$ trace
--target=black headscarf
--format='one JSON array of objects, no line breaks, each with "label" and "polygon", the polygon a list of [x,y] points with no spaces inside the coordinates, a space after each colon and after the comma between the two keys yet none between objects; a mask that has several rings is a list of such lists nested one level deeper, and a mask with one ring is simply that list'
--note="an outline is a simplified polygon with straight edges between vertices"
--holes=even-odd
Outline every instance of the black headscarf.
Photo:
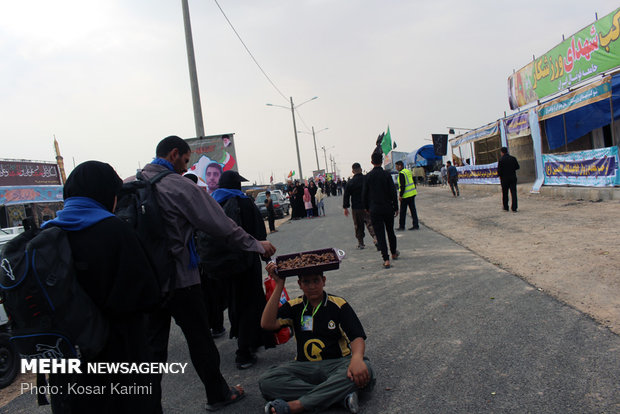
[{"label": "black headscarf", "polygon": [[122,180],[115,171],[109,164],[97,161],[88,161],[78,165],[70,174],[64,186],[63,193],[63,198],[66,199],[72,197],[88,197],[102,204],[108,211],[112,212],[114,205],[114,201],[115,197],[122,187]]}]

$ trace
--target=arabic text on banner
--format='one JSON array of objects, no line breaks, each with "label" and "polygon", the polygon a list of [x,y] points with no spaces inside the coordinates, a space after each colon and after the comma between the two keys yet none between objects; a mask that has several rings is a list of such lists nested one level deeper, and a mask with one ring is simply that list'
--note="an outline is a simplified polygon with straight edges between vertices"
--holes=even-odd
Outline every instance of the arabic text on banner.
[{"label": "arabic text on banner", "polygon": [[497,162],[494,163],[481,165],[472,165],[457,167],[459,175],[458,182],[465,184],[499,184],[500,182],[497,172]]},{"label": "arabic text on banner", "polygon": [[549,51],[510,76],[508,80],[508,89],[510,108],[514,109],[564,90],[572,86],[616,67],[620,61],[620,7],[609,14],[576,33]]},{"label": "arabic text on banner", "polygon": [[618,173],[618,146],[613,147],[568,153],[559,155],[549,154],[543,154],[543,163],[545,175],[545,185],[566,185],[599,187],[620,185],[620,177]]},{"label": "arabic text on banner", "polygon": [[18,161],[2,160],[0,163],[0,187],[37,185],[61,185],[60,173],[57,164],[53,163],[46,163]]}]

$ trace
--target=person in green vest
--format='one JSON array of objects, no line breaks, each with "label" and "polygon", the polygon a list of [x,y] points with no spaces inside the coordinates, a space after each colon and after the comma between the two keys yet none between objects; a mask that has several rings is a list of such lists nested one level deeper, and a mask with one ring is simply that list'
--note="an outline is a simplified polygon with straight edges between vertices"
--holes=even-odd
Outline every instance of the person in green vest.
[{"label": "person in green vest", "polygon": [[411,171],[405,168],[402,161],[397,161],[395,164],[396,169],[399,173],[398,183],[400,206],[399,226],[396,230],[400,231],[405,230],[407,207],[408,207],[411,213],[413,221],[413,226],[408,230],[415,230],[419,229],[419,223],[415,203],[415,196],[418,195]]}]

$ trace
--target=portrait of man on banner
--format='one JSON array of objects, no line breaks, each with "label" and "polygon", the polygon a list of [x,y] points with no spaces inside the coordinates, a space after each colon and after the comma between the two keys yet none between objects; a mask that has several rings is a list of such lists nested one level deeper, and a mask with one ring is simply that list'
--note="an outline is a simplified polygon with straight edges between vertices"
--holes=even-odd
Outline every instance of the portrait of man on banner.
[{"label": "portrait of man on banner", "polygon": [[189,164],[188,173],[192,173],[198,177],[198,185],[206,189],[210,195],[216,189],[219,178],[223,172],[229,170],[238,171],[233,134],[224,134],[220,135],[209,136],[202,138],[197,138],[185,139],[192,151]]}]

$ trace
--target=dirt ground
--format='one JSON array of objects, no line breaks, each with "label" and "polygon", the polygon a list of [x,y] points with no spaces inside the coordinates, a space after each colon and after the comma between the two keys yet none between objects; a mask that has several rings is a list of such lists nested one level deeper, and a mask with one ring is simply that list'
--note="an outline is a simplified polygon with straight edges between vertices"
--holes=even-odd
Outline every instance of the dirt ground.
[{"label": "dirt ground", "polygon": [[525,187],[521,188],[518,197],[518,213],[506,212],[502,209],[501,193],[490,193],[474,188],[479,186],[461,186],[461,197],[453,197],[448,187],[432,187],[420,186],[416,199],[416,207],[422,224],[446,236],[502,268],[518,276],[561,301],[587,314],[616,334],[620,334],[620,248],[618,244],[620,217],[620,200],[595,202],[573,199],[557,199],[529,193]]}]

